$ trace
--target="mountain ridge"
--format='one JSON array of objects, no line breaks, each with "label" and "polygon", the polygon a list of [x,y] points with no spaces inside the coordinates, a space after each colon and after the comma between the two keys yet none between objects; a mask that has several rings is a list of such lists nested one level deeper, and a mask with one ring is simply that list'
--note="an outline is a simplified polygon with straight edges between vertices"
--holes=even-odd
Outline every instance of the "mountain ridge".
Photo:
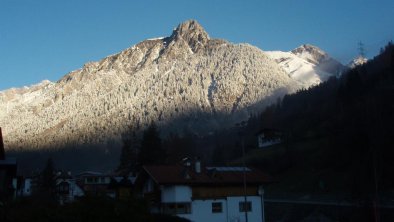
[{"label": "mountain ridge", "polygon": [[280,97],[297,89],[297,84],[272,60],[258,48],[247,44],[233,44],[221,39],[210,39],[208,33],[193,19],[179,25],[169,37],[145,40],[116,54],[108,56],[99,61],[86,63],[83,67],[67,74],[57,82],[14,98],[6,97],[4,93],[0,93],[0,107],[4,110],[0,114],[0,123],[3,127],[5,140],[9,149],[37,149],[45,147],[52,148],[85,144],[105,144],[112,140],[120,141],[121,133],[129,127],[145,126],[154,120],[160,126],[168,123],[173,119],[185,119],[187,120],[173,125],[171,131],[187,128],[200,128],[204,131],[222,128],[242,119]]}]

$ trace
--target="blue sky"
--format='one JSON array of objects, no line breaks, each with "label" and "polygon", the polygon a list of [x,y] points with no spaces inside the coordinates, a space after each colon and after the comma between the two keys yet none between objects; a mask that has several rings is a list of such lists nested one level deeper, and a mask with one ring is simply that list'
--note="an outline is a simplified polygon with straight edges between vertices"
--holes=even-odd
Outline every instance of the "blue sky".
[{"label": "blue sky", "polygon": [[141,1],[123,0],[0,0],[0,90],[34,84],[46,79],[56,81],[69,72],[82,67],[85,62],[96,61],[129,47],[147,38],[169,36],[173,28],[183,21],[193,19],[198,20],[213,38],[223,38],[235,43],[249,43],[265,50],[279,50],[288,51],[302,44],[307,43],[318,46],[343,63],[347,63],[357,55],[357,43],[361,40],[365,45],[367,58],[375,56],[388,41],[394,39],[394,0],[332,0],[328,1],[322,0],[232,0],[201,0],[197,1],[185,0],[147,0]]}]

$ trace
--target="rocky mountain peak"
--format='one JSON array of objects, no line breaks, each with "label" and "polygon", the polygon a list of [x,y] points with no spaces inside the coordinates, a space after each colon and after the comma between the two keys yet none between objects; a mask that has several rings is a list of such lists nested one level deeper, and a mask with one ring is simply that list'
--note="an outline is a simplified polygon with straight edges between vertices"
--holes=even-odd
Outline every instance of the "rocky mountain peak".
[{"label": "rocky mountain peak", "polygon": [[192,50],[194,52],[196,52],[205,47],[209,40],[210,39],[208,34],[204,29],[197,21],[193,20],[188,20],[178,25],[178,26],[173,32],[171,36],[171,39],[178,41],[181,39],[185,41],[189,46]]},{"label": "rocky mountain peak", "polygon": [[315,64],[321,63],[323,61],[329,58],[328,54],[319,48],[315,46],[308,44],[304,44],[291,51],[291,52],[297,56],[307,60],[308,61]]},{"label": "rocky mountain peak", "polygon": [[306,52],[310,53],[319,54],[323,55],[326,54],[325,52],[316,46],[309,44],[304,44],[300,46],[293,50],[291,51],[295,54]]}]

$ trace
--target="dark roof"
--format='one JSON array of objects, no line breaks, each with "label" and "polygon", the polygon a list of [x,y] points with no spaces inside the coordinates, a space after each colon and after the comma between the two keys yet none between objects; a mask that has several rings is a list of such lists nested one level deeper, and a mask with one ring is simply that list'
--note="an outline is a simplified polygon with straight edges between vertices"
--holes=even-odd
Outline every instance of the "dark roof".
[{"label": "dark roof", "polygon": [[0,160],[0,165],[17,165],[17,161],[16,158],[7,158]]},{"label": "dark roof", "polygon": [[83,172],[82,172],[76,175],[76,178],[80,178],[95,177],[105,177],[109,176],[100,172],[90,171],[85,171]]},{"label": "dark roof", "polygon": [[[201,173],[196,173],[192,167],[186,167],[182,165],[156,165],[154,166],[144,166],[143,168],[146,173],[158,184],[166,185],[175,184],[202,185],[220,185],[243,184],[243,167],[207,167],[203,168]],[[246,182],[249,184],[259,184],[268,183],[272,181],[271,177],[257,169],[251,168],[246,168]]]}]

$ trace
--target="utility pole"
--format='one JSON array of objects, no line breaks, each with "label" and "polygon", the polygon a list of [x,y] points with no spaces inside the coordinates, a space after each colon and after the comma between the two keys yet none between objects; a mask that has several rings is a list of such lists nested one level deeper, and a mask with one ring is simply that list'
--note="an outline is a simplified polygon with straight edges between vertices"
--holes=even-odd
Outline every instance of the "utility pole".
[{"label": "utility pole", "polygon": [[365,58],[365,49],[364,45],[360,40],[358,43],[358,47],[359,55],[364,58]]},{"label": "utility pole", "polygon": [[243,183],[244,199],[243,208],[245,215],[245,222],[248,222],[248,218],[247,197],[247,192],[246,175],[246,171],[245,154],[244,135],[244,128],[246,124],[243,120],[240,124],[237,124],[239,128],[239,132],[241,139],[242,152],[243,178]]},{"label": "utility pole", "polygon": [[244,207],[245,217],[245,221],[248,222],[248,216],[247,199],[247,193],[246,176],[246,172],[245,155],[244,138],[242,135],[242,152],[243,158],[242,156],[243,168],[243,178],[244,196]]}]

